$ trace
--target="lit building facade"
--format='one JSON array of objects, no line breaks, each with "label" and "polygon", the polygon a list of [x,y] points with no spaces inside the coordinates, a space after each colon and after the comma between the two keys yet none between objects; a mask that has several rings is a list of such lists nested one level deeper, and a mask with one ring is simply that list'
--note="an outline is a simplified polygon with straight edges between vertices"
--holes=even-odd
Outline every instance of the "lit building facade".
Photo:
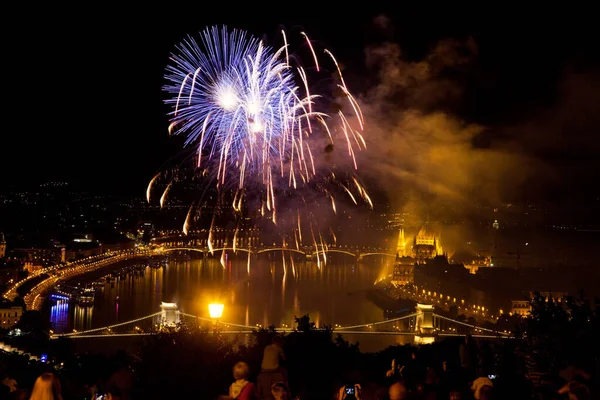
[{"label": "lit building facade", "polygon": [[0,233],[0,259],[2,259],[6,257],[6,241],[3,233]]},{"label": "lit building facade", "polygon": [[58,245],[53,247],[43,248],[18,248],[11,251],[14,260],[22,262],[25,270],[35,270],[43,267],[55,265],[66,261],[66,250],[64,246]]},{"label": "lit building facade", "polygon": [[396,285],[406,285],[415,283],[415,266],[418,264],[424,264],[429,260],[443,254],[442,248],[440,244],[439,238],[426,224],[422,227],[414,238],[412,247],[409,251],[407,244],[404,229],[400,229],[396,251],[396,258],[392,278],[392,283]]},{"label": "lit building facade", "polygon": [[431,259],[439,255],[443,255],[443,251],[437,234],[426,224],[425,224],[419,231],[415,237],[413,247],[413,253],[417,263],[424,263],[426,260]]},{"label": "lit building facade", "polygon": [[403,285],[414,284],[415,274],[415,259],[411,257],[401,257],[397,256],[394,267],[392,278],[392,284],[401,286]]},{"label": "lit building facade", "polygon": [[23,311],[22,307],[12,307],[8,308],[0,308],[0,325],[3,329],[7,329],[13,327],[18,322],[22,315]]},{"label": "lit building facade", "polygon": [[[529,292],[529,300],[512,300],[511,314],[520,316],[525,317],[529,316],[531,309],[531,301],[536,297],[536,292]],[[547,302],[562,304],[566,303],[567,292],[539,292],[538,294]]]},{"label": "lit building facade", "polygon": [[518,315],[523,317],[527,317],[530,313],[531,310],[530,301],[526,300],[512,300],[511,313],[513,315]]}]

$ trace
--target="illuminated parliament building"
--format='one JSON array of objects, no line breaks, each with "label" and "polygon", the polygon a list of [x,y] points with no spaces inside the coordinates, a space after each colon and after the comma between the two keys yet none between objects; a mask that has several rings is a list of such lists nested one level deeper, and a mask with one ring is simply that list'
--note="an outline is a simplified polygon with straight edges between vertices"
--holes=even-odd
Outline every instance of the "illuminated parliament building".
[{"label": "illuminated parliament building", "polygon": [[444,254],[438,236],[426,223],[419,231],[412,242],[412,246],[408,247],[405,237],[404,229],[400,229],[396,253],[396,259],[393,274],[392,283],[396,285],[414,284],[415,269],[415,265],[419,264],[423,264],[437,256],[441,256]]}]

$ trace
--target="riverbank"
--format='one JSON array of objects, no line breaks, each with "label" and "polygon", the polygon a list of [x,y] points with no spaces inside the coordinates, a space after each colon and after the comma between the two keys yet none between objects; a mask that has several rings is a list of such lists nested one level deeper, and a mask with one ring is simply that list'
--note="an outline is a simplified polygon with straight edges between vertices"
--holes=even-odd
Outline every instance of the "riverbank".
[{"label": "riverbank", "polygon": [[417,302],[411,299],[397,298],[385,287],[375,287],[367,291],[367,299],[380,308],[381,308],[384,313],[385,318],[393,318],[414,312]]},{"label": "riverbank", "polygon": [[44,302],[46,295],[59,283],[81,275],[105,268],[115,263],[139,257],[150,256],[154,252],[150,250],[143,250],[141,251],[129,251],[117,253],[111,256],[98,260],[94,260],[75,265],[71,264],[66,268],[59,271],[45,279],[32,288],[30,292],[24,296],[25,304],[28,310],[40,310]]}]

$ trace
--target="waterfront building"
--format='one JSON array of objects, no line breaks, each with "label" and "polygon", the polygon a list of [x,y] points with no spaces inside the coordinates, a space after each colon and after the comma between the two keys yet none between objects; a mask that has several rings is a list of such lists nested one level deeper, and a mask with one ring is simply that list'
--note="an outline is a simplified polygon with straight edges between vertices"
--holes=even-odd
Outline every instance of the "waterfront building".
[{"label": "waterfront building", "polygon": [[18,306],[14,307],[0,308],[0,328],[7,329],[13,327],[20,319],[23,312],[23,308]]},{"label": "waterfront building", "polygon": [[6,241],[3,233],[0,232],[0,259],[2,259],[6,257]]}]

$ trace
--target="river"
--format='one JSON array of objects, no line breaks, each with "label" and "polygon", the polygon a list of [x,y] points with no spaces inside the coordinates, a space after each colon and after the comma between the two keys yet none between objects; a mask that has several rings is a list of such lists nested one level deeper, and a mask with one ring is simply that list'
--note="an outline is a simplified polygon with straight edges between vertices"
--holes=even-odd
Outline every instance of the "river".
[{"label": "river", "polygon": [[[248,271],[248,261],[244,255],[227,259],[224,268],[217,258],[202,259],[193,257],[195,253],[182,253],[168,258],[163,266],[157,268],[148,266],[135,273],[129,273],[114,281],[105,283],[96,294],[93,307],[83,307],[63,302],[50,305],[50,319],[55,333],[96,328],[142,317],[159,311],[161,302],[176,302],[181,312],[208,318],[208,303],[219,302],[225,304],[221,322],[253,326],[259,326],[294,327],[294,317],[308,314],[317,326],[343,326],[376,322],[384,319],[383,311],[365,296],[384,268],[390,270],[392,261],[385,258],[357,264],[349,260],[337,259],[319,267],[313,262],[286,261],[285,269],[282,261],[272,261],[265,257],[253,258]],[[352,335],[345,338],[353,342],[360,341],[360,348],[364,351],[376,351],[393,344],[404,344],[413,337]],[[85,283],[85,278],[80,278],[81,285]]]}]

